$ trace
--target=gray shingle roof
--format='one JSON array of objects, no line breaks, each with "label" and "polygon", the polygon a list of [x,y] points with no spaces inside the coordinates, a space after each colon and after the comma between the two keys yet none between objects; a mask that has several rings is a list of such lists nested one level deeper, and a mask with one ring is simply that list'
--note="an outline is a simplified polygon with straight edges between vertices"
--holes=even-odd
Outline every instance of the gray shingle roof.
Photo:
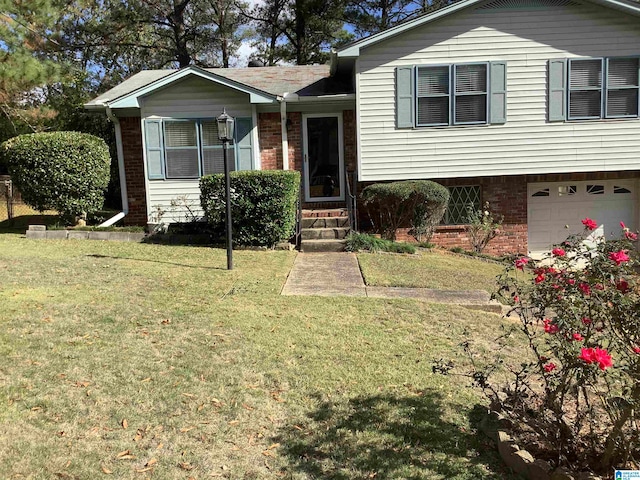
[{"label": "gray shingle roof", "polygon": [[[336,80],[330,77],[329,65],[313,65],[309,66],[285,66],[263,67],[227,68],[212,68],[204,70],[273,95],[282,95],[286,93],[298,93],[302,95],[316,95],[342,93],[350,93],[350,86]],[[108,91],[88,102],[86,106],[100,105],[105,102],[112,101],[176,72],[176,70],[146,70],[138,73]]]}]

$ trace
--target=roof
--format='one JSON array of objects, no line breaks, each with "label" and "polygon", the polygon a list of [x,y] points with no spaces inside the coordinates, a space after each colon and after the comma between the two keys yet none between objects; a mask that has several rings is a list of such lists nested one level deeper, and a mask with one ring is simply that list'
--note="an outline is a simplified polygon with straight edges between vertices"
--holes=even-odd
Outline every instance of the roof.
[{"label": "roof", "polygon": [[[335,56],[339,58],[351,58],[359,56],[360,49],[380,42],[386,39],[400,34],[404,32],[453,14],[465,9],[487,2],[487,0],[460,0],[444,8],[431,12],[427,13],[383,31],[369,36],[346,45],[334,52]],[[588,2],[615,9],[625,13],[640,16],[640,4],[630,0],[583,0]]]},{"label": "roof", "polygon": [[144,95],[155,85],[159,88],[173,81],[184,77],[179,72],[198,74],[202,72],[201,76],[214,80],[218,79],[231,81],[227,85],[244,91],[243,86],[259,94],[275,97],[290,93],[297,93],[301,95],[316,95],[342,93],[349,93],[348,87],[330,77],[329,70],[329,65],[306,65],[299,66],[252,67],[238,68],[214,68],[202,69],[195,67],[187,67],[181,70],[147,70],[139,72],[118,85],[85,104],[86,107],[101,107],[107,103],[111,103],[138,92],[138,95]]}]

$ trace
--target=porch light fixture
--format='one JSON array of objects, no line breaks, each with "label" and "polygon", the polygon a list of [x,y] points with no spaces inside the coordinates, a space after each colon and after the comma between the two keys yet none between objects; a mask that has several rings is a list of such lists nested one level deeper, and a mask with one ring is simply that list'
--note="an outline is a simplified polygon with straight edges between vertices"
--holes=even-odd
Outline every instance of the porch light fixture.
[{"label": "porch light fixture", "polygon": [[225,223],[226,233],[227,265],[228,270],[233,270],[232,240],[232,229],[230,185],[230,172],[228,158],[228,142],[233,140],[234,128],[234,118],[230,116],[226,113],[226,109],[223,109],[223,113],[217,118],[218,134],[219,139],[223,144],[223,158],[224,164],[225,186],[226,219]]}]

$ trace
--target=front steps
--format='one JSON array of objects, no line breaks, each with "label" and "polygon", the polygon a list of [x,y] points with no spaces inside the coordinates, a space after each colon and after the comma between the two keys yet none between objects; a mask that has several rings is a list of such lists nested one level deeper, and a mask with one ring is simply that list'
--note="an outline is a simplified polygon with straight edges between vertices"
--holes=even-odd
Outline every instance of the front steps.
[{"label": "front steps", "polygon": [[340,252],[344,251],[346,242],[344,240],[350,231],[349,219],[346,209],[324,209],[302,210],[301,251],[306,252]]}]

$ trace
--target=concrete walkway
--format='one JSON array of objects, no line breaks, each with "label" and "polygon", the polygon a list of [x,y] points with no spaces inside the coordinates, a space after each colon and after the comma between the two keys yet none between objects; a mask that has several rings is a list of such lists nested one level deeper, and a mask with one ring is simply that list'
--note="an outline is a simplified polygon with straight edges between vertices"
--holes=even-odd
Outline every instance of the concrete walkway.
[{"label": "concrete walkway", "polygon": [[490,294],[483,290],[471,290],[449,291],[421,288],[389,287],[377,287],[365,286],[356,255],[352,253],[299,253],[289,274],[288,278],[282,291],[282,295],[347,296],[385,298],[408,298],[428,302],[460,305],[467,308],[497,313],[502,313],[502,307],[499,303],[490,300]]}]

